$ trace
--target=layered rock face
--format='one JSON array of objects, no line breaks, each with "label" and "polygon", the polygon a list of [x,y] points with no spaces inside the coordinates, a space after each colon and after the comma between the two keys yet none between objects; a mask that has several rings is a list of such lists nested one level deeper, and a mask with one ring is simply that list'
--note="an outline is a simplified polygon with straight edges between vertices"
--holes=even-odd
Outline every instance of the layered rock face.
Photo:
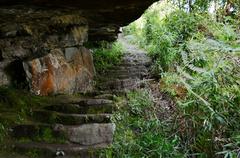
[{"label": "layered rock face", "polygon": [[29,61],[24,62],[24,70],[26,71],[27,77],[29,81],[31,90],[38,95],[46,95],[60,93],[66,93],[71,94],[75,92],[82,92],[91,91],[94,72],[93,62],[91,54],[87,49],[83,47],[79,49],[76,47],[72,47],[68,48],[65,48],[65,55],[60,49],[52,50],[51,53],[43,57],[39,58]]},{"label": "layered rock face", "polygon": [[[60,93],[66,93],[70,94],[76,92],[85,92],[91,90],[94,73],[94,66],[91,52],[82,45],[88,40],[88,24],[86,19],[76,14],[68,15],[64,15],[56,10],[44,12],[35,10],[31,12],[31,17],[28,17],[29,10],[19,10],[15,9],[10,11],[2,9],[0,12],[8,14],[8,21],[4,23],[2,22],[0,26],[1,37],[0,41],[1,59],[1,66],[0,75],[2,79],[0,84],[3,85],[14,84],[18,86],[25,80],[28,81],[29,88],[34,93],[38,95],[46,95]],[[43,20],[34,21],[38,18],[43,16]],[[12,20],[17,22],[19,23],[12,23]],[[29,18],[27,22],[25,18]],[[15,16],[17,12],[19,15]]]},{"label": "layered rock face", "polygon": [[[89,29],[89,39],[94,40],[112,40],[116,39],[116,35],[118,32],[120,26],[126,25],[138,18],[144,11],[149,6],[156,0],[96,0],[38,0],[0,0],[0,5],[4,8],[10,9],[18,7],[24,6],[24,8],[31,8],[31,9],[35,8],[43,10],[43,12],[47,12],[50,10],[57,10],[63,12],[67,15],[75,13],[82,15],[88,19],[90,31]],[[30,16],[32,12],[25,12],[29,14]],[[41,19],[45,18],[43,15]]]},{"label": "layered rock face", "polygon": [[143,1],[135,0],[118,1],[114,0],[69,0],[71,1],[58,0],[0,0],[0,85],[5,85],[14,84],[18,85],[27,80],[30,88],[34,93],[41,95],[45,95],[57,93],[66,93],[83,92],[91,90],[92,82],[94,74],[94,65],[93,67],[91,52],[84,47],[85,41],[96,41],[103,40],[112,41],[116,39],[120,27],[125,25],[138,18],[149,5],[156,0],[147,0]]}]

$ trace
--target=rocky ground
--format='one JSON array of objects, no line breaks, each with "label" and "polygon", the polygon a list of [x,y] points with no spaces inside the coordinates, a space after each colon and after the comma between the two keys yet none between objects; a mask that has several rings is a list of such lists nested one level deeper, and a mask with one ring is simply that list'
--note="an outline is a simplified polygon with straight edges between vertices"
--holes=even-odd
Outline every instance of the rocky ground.
[{"label": "rocky ground", "polygon": [[[12,139],[9,144],[13,145],[14,148],[17,153],[24,153],[30,156],[55,157],[63,157],[67,158],[76,157],[97,157],[97,153],[98,149],[105,148],[112,143],[115,128],[117,128],[111,121],[111,116],[115,109],[114,100],[113,102],[114,95],[121,95],[126,93],[127,91],[134,90],[141,88],[148,88],[153,94],[156,104],[170,110],[172,105],[171,101],[162,95],[158,90],[159,84],[152,79],[150,79],[150,67],[151,61],[146,52],[129,43],[124,37],[120,36],[119,41],[124,46],[124,56],[122,62],[118,65],[114,66],[102,74],[98,78],[96,89],[94,93],[91,93],[84,96],[69,96],[61,95],[56,97],[55,100],[48,104],[39,106],[39,107],[32,110],[30,119],[25,123],[16,125],[11,128],[10,135]],[[23,158],[17,155],[1,154],[0,158],[8,158],[12,157]]]}]

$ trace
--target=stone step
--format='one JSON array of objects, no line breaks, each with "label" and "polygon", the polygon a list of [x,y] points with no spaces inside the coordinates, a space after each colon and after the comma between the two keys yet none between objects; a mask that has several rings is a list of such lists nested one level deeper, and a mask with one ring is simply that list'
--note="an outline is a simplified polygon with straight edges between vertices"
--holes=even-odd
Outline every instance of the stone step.
[{"label": "stone step", "polygon": [[11,128],[11,132],[10,135],[15,138],[20,140],[23,139],[35,141],[64,141],[62,140],[67,141],[63,132],[61,133],[57,128],[59,124],[49,124],[37,123],[33,123],[31,124],[25,124],[17,125]]},{"label": "stone step", "polygon": [[36,157],[39,158],[98,158],[98,151],[107,147],[108,147],[108,144],[99,144],[91,146],[84,146],[76,144],[53,144],[41,142],[27,142],[25,143],[16,143],[14,147],[16,151],[23,154],[27,153],[31,153],[35,152]]},{"label": "stone step", "polygon": [[[105,75],[101,77],[98,77],[98,81],[97,83],[101,85],[102,83],[112,81],[119,80],[134,79],[139,79],[143,77],[139,74],[125,74],[123,75]],[[110,77],[105,77],[108,76]]]},{"label": "stone step", "polygon": [[95,95],[94,98],[97,99],[114,99],[115,95],[106,93],[105,94]]},{"label": "stone step", "polygon": [[149,66],[149,62],[134,62],[127,60],[125,61],[124,61],[116,66],[120,66],[129,67],[136,66]]},{"label": "stone step", "polygon": [[115,77],[111,77],[111,79],[115,78],[116,79],[132,79],[141,78],[141,75],[137,73],[135,74],[128,74],[116,75]]},{"label": "stone step", "polygon": [[94,91],[93,89],[93,91],[80,94],[81,95],[87,98],[96,99],[102,99],[111,100],[111,102],[114,98],[114,95],[113,94],[109,94],[105,92],[99,91],[95,89]]},{"label": "stone step", "polygon": [[[107,113],[91,114],[70,114],[57,112],[53,111],[45,110],[35,110],[32,112],[32,116],[34,120],[39,122],[46,123],[58,124],[71,125],[76,125],[90,123],[109,123],[111,120],[111,114]],[[70,112],[72,111],[67,111]]]},{"label": "stone step", "polygon": [[70,103],[77,104],[80,106],[96,106],[100,105],[98,106],[104,105],[113,104],[113,101],[112,100],[104,99],[83,99],[76,101]]},{"label": "stone step", "polygon": [[98,78],[101,82],[102,81],[112,79],[129,79],[134,78],[132,79],[137,78],[141,79],[144,78],[148,76],[148,74],[143,72],[135,72],[133,73],[126,74],[122,73],[117,74],[119,73],[111,74],[110,72],[109,74],[107,73],[104,74]]},{"label": "stone step", "polygon": [[111,67],[109,70],[116,70],[114,71],[118,70],[116,71],[123,70],[129,70],[130,71],[134,69],[137,70],[145,70],[147,67],[143,65],[134,65],[130,64],[128,65],[119,65]]},{"label": "stone step", "polygon": [[134,66],[143,66],[143,64],[141,63],[137,63],[127,62],[123,62],[118,65],[119,66],[129,67]]},{"label": "stone step", "polygon": [[94,91],[90,93],[84,93],[79,95],[81,96],[65,95],[59,95],[53,100],[55,101],[49,104],[47,104],[40,106],[42,107],[50,105],[63,105],[76,104],[80,106],[86,107],[87,106],[96,106],[101,105],[112,104],[113,106],[113,101],[109,99],[100,98],[98,99],[94,98],[94,96],[103,94],[103,92],[98,91]]},{"label": "stone step", "polygon": [[110,79],[125,78],[135,78],[133,77],[142,78],[146,77],[150,74],[142,72],[141,72],[135,71],[137,72],[129,73],[116,73],[118,72],[114,73],[111,73],[107,72],[103,74],[99,75],[98,79],[103,79],[101,78],[106,79],[112,78]]},{"label": "stone step", "polygon": [[143,72],[137,71],[129,73],[119,73],[116,71],[115,73],[107,72],[102,75],[103,77],[100,76],[99,78],[101,79],[101,78],[106,79],[113,78],[111,79],[117,78],[115,79],[120,78],[132,78],[136,77],[138,78],[142,78],[148,75],[147,73],[142,71]]},{"label": "stone step", "polygon": [[101,83],[102,84],[99,88],[103,90],[124,90],[129,89],[127,90],[132,90],[137,88],[139,84],[138,83],[139,79],[115,79],[117,80],[112,80]]},{"label": "stone step", "polygon": [[112,143],[113,138],[113,134],[115,130],[115,124],[109,123],[94,123],[90,124],[78,125],[72,126],[68,126],[60,124],[51,125],[49,124],[28,124],[18,125],[12,128],[12,136],[18,139],[23,138],[29,139],[33,141],[51,141],[63,143],[67,143],[68,142],[87,146],[99,144],[108,144]]},{"label": "stone step", "polygon": [[101,90],[94,89],[93,91],[81,94],[82,95],[85,97],[88,97],[94,99],[103,99],[112,100],[110,101],[114,100],[115,95],[111,93],[108,93],[104,91],[99,91]]},{"label": "stone step", "polygon": [[47,110],[52,111],[60,112],[68,114],[95,114],[108,113],[112,113],[114,109],[115,106],[114,105],[112,102],[106,102],[101,104],[101,103],[92,102],[89,100],[85,102],[81,102],[73,104],[60,104],[45,106],[43,109]]},{"label": "stone step", "polygon": [[140,69],[133,68],[131,69],[127,69],[113,70],[111,69],[106,72],[106,74],[127,74],[142,73],[147,73],[147,69],[146,68]]}]

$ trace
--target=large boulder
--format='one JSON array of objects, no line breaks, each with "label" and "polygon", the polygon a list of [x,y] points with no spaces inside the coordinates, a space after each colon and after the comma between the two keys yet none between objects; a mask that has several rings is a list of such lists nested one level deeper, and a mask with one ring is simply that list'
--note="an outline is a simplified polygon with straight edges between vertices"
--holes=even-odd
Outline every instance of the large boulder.
[{"label": "large boulder", "polygon": [[23,65],[27,75],[27,80],[29,81],[29,85],[32,92],[38,95],[46,95],[60,93],[66,93],[70,94],[76,92],[84,92],[91,91],[94,74],[94,68],[92,56],[90,51],[83,47],[78,48],[76,47],[71,47],[69,48],[65,48],[64,52],[59,49],[52,50],[51,53],[45,56],[24,62]]}]

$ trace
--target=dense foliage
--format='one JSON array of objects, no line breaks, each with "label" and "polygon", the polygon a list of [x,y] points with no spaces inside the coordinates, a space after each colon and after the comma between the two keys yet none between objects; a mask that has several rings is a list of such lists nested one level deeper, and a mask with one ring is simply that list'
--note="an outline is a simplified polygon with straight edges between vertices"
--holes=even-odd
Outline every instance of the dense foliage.
[{"label": "dense foliage", "polygon": [[103,154],[102,152],[102,157],[107,158],[145,158],[149,157],[156,158],[180,158],[184,155],[178,151],[179,145],[179,138],[174,136],[167,139],[165,124],[158,119],[157,114],[156,106],[154,104],[152,96],[150,91],[146,90],[140,90],[135,92],[129,92],[127,95],[128,104],[125,103],[125,99],[120,97],[116,98],[117,103],[119,110],[114,114],[113,121],[117,125],[114,141],[114,143],[111,148],[107,149]]},{"label": "dense foliage", "polygon": [[[133,42],[137,43],[148,51],[154,62],[152,69],[156,77],[160,79],[161,86],[161,90],[173,95],[177,104],[178,111],[176,112],[172,120],[177,122],[174,124],[168,124],[174,129],[173,133],[180,138],[182,150],[190,157],[196,156],[203,157],[224,157],[228,158],[237,157],[240,149],[240,87],[240,39],[238,1],[224,1],[219,2],[219,8],[215,11],[217,15],[208,13],[207,10],[211,3],[203,3],[203,1],[193,1],[191,8],[206,8],[188,11],[172,4],[165,2],[160,2],[156,4],[147,11],[141,19],[124,29],[125,33],[134,35]],[[226,14],[229,3],[234,7],[232,13]],[[172,6],[170,10],[168,8]],[[221,19],[217,18],[221,16]]]}]

